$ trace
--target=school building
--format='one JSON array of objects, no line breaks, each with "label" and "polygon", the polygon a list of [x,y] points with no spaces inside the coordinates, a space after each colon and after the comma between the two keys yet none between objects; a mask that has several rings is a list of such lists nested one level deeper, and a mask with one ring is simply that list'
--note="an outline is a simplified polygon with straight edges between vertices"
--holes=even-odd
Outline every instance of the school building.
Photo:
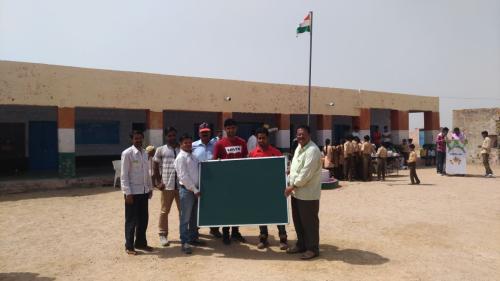
[{"label": "school building", "polygon": [[[119,159],[121,151],[130,145],[128,134],[133,129],[145,130],[145,144],[161,145],[163,141],[163,129],[173,125],[181,133],[187,132],[197,137],[197,126],[202,122],[207,122],[215,129],[221,129],[223,120],[232,116],[240,123],[239,135],[246,139],[252,129],[265,124],[277,129],[270,140],[282,151],[288,150],[294,137],[294,128],[307,122],[307,86],[290,85],[189,77],[71,67],[0,60],[0,170],[58,171],[62,177],[74,177],[80,168],[101,166],[111,169],[111,160]],[[311,127],[314,141],[322,146],[327,137],[338,141],[356,126],[360,128],[361,133],[369,135],[377,125],[382,130],[383,126],[388,126],[395,144],[408,137],[409,114],[413,112],[424,112],[425,141],[430,143],[439,130],[439,98],[432,97],[360,90],[320,87],[313,87],[311,99]]]}]

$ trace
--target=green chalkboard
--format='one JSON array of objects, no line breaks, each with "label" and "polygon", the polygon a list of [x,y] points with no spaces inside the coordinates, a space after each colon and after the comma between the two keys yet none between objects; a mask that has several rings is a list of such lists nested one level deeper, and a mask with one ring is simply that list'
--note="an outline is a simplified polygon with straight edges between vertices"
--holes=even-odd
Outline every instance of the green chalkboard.
[{"label": "green chalkboard", "polygon": [[201,194],[198,211],[198,227],[218,226],[260,225],[283,224],[288,224],[288,202],[284,195],[284,190],[286,186],[285,157],[267,157],[265,158],[254,158],[227,160],[214,160],[200,163],[200,190]]}]

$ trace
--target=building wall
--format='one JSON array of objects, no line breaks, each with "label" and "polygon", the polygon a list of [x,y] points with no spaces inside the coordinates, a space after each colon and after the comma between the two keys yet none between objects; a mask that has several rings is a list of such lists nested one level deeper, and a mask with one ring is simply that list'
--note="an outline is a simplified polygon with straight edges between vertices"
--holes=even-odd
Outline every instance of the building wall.
[{"label": "building wall", "polygon": [[389,131],[391,131],[391,115],[390,110],[384,109],[371,109],[371,126],[375,125],[379,127],[380,132],[383,132],[384,125],[388,127]]},{"label": "building wall", "polygon": [[214,126],[214,129],[218,128],[217,123],[217,113],[211,112],[203,112],[181,111],[164,111],[164,128],[173,127],[178,131],[179,136],[182,134],[187,133],[195,138],[193,139],[198,139],[198,135],[195,129],[195,125],[199,123],[205,122]]},{"label": "building wall", "polygon": [[[216,112],[240,112],[298,114],[307,114],[307,86],[301,86],[214,79],[174,76],[143,73],[90,69],[40,64],[5,61],[0,61],[0,104],[15,105],[35,105],[69,107],[113,108],[132,109],[147,109],[159,112],[164,110],[205,111]],[[312,87],[311,110],[313,114],[358,116],[361,108],[384,108],[411,111],[439,111],[439,101],[437,97],[430,97],[322,87]],[[336,103],[334,109],[328,104],[332,102]],[[231,101],[224,100],[227,96],[231,97]]]},{"label": "building wall", "polygon": [[[482,144],[483,140],[481,132],[485,130],[494,138],[500,134],[500,108],[483,108],[479,109],[453,110],[453,128],[449,128],[451,132],[454,127],[458,127],[466,134],[468,141],[467,149],[468,151],[468,162],[473,163],[481,163],[480,154],[480,149],[477,147]],[[490,161],[492,165],[499,166],[499,155],[498,148],[493,148],[490,157]]]}]

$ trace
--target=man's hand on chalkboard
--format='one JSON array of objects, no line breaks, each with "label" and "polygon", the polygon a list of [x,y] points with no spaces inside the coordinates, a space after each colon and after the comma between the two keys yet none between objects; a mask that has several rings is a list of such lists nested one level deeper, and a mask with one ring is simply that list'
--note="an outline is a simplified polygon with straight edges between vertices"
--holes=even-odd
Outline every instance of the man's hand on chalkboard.
[{"label": "man's hand on chalkboard", "polygon": [[286,198],[287,197],[293,192],[294,188],[294,186],[290,186],[286,187],[284,194]]}]

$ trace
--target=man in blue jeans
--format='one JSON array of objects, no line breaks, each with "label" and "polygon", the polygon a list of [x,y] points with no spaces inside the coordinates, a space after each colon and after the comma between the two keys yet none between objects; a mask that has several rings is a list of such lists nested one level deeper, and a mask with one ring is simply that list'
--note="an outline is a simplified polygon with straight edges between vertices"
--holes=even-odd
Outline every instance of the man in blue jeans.
[{"label": "man in blue jeans", "polygon": [[182,246],[181,250],[186,254],[191,254],[192,250],[191,246],[204,246],[204,241],[199,240],[197,228],[197,202],[200,195],[199,189],[198,168],[199,161],[192,154],[192,138],[186,134],[180,137],[180,151],[174,162],[174,166],[178,176],[181,187],[179,191],[181,209],[180,212],[180,237]]}]

